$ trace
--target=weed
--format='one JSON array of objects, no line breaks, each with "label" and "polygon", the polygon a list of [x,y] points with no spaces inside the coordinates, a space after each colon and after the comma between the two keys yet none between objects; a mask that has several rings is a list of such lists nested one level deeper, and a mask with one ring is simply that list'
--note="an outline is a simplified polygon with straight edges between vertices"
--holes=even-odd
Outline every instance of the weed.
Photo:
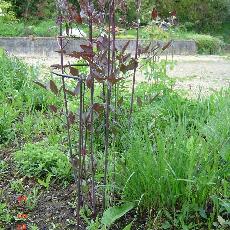
[{"label": "weed", "polygon": [[28,229],[35,230],[39,230],[38,226],[35,224],[30,224],[29,226],[30,228]]},{"label": "weed", "polygon": [[60,179],[71,179],[71,166],[69,162],[68,158],[64,153],[60,151],[57,145],[50,146],[45,142],[39,142],[34,144],[26,144],[23,149],[15,153],[14,158],[16,164],[20,172],[25,175],[30,176],[35,176],[41,178],[45,177],[49,173]]},{"label": "weed", "polygon": [[39,191],[37,187],[34,187],[31,192],[27,195],[26,206],[28,209],[32,211],[37,205],[40,195],[39,196]]},{"label": "weed", "polygon": [[0,160],[0,171],[1,173],[5,173],[7,171],[8,165],[6,161],[2,160]]},{"label": "weed", "polygon": [[10,186],[12,190],[18,193],[22,193],[24,190],[24,186],[22,181],[24,180],[21,179],[17,179],[19,180],[14,180],[10,182]]},{"label": "weed", "polygon": [[[183,228],[186,226],[190,229],[194,227],[190,221],[192,215],[202,209],[209,220],[213,219],[212,216],[219,213],[219,209],[213,208],[211,212],[208,207],[209,205],[213,206],[213,203],[208,205],[210,197],[226,190],[221,182],[226,180],[228,174],[229,162],[229,115],[229,93],[210,99],[205,102],[201,101],[192,102],[177,96],[173,92],[162,97],[156,101],[154,107],[146,105],[136,116],[135,127],[132,127],[127,137],[130,141],[129,147],[124,154],[125,161],[120,170],[122,177],[117,176],[123,181],[124,188],[123,195],[123,199],[131,201],[137,200],[142,196],[141,206],[143,210],[154,208],[177,212],[176,218],[177,222],[173,226],[179,228]],[[170,222],[165,222],[164,227],[171,226]],[[167,221],[170,217],[166,215]],[[215,115],[210,116],[211,112]]]},{"label": "weed", "polygon": [[50,185],[51,179],[52,176],[54,176],[50,173],[48,173],[47,178],[46,176],[45,180],[38,179],[38,183],[42,186],[43,186],[47,189],[45,190],[48,190]]},{"label": "weed", "polygon": [[13,217],[10,213],[10,212],[7,207],[7,204],[5,203],[0,203],[0,224],[1,222],[4,223],[11,223]]}]

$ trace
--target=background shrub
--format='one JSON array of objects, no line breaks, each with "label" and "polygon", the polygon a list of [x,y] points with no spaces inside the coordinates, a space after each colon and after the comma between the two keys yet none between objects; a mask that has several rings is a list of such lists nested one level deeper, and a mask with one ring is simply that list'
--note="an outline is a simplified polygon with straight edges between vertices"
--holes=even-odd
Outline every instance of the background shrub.
[{"label": "background shrub", "polygon": [[224,45],[223,41],[218,38],[208,35],[202,35],[196,34],[198,35],[193,35],[192,37],[195,41],[197,45],[198,51],[198,53],[203,54],[213,54],[220,53],[221,49]]}]

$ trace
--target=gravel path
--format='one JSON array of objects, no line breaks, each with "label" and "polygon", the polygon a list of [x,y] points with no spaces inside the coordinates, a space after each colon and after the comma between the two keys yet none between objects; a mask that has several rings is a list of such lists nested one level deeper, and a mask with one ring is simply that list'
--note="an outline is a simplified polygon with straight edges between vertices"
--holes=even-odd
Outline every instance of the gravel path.
[{"label": "gravel path", "polygon": [[190,94],[196,95],[200,94],[202,95],[206,95],[219,90],[230,86],[230,57],[214,56],[175,56],[176,64],[173,70],[168,70],[169,76],[176,79],[176,83],[175,88],[184,89],[192,92]]},{"label": "gravel path", "polygon": [[[214,91],[220,90],[222,88],[230,86],[230,57],[224,56],[207,56],[200,55],[196,56],[174,56],[175,64],[173,70],[167,69],[168,75],[176,80],[175,89],[182,89],[186,90],[189,94],[193,96],[201,95],[208,95]],[[27,63],[35,65],[43,65],[48,66],[59,63],[59,58],[40,58],[22,57]],[[142,75],[138,74],[138,78],[137,81],[140,81],[144,80]],[[66,63],[72,60],[70,59],[66,59]]]}]

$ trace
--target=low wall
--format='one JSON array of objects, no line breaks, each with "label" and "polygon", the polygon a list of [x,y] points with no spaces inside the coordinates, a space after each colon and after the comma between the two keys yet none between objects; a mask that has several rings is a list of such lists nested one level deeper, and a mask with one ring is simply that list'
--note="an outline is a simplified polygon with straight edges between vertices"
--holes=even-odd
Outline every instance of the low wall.
[{"label": "low wall", "polygon": [[[39,56],[54,56],[59,55],[54,51],[59,49],[58,44],[56,38],[52,38],[30,37],[2,37],[0,40],[0,46],[9,52],[15,55],[24,56],[30,56],[34,57]],[[173,41],[172,46],[168,49],[164,51],[164,54],[187,55],[193,55],[197,53],[197,47],[195,42],[191,40],[185,41]],[[84,40],[79,39],[79,40],[74,39],[70,39],[67,48],[67,52],[70,52],[74,50],[80,51],[80,44],[84,44]],[[116,41],[116,45],[119,50],[127,43],[128,39],[121,39]],[[134,53],[135,51],[135,40],[130,40],[130,43],[127,49],[129,52]],[[145,43],[146,45],[150,42],[147,40],[140,40],[140,43],[144,45]],[[158,43],[162,46],[166,43],[165,42],[159,41],[155,41],[155,44]]]}]

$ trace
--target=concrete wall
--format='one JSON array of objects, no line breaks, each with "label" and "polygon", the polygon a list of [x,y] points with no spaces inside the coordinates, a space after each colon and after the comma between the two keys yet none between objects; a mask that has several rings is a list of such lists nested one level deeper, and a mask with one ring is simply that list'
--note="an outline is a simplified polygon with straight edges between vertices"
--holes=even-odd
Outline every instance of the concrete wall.
[{"label": "concrete wall", "polygon": [[[2,37],[0,40],[0,46],[9,52],[15,55],[26,56],[36,57],[37,56],[57,56],[58,54],[54,51],[59,49],[58,44],[56,38],[44,38],[28,37],[6,38]],[[195,41],[174,41],[171,47],[164,52],[164,54],[186,55],[193,55],[197,53],[197,47]],[[74,50],[80,51],[80,44],[82,44],[85,42],[82,40],[78,40],[70,39],[70,40],[66,49],[68,53]],[[135,40],[130,40],[129,47],[126,49],[133,54],[135,51]],[[127,40],[123,39],[122,40],[118,40],[116,45],[119,50],[127,43]],[[159,41],[155,41],[155,45],[157,43],[162,47],[166,42]],[[145,43],[146,45],[150,42],[147,40],[141,40],[140,43],[144,45]]]}]

